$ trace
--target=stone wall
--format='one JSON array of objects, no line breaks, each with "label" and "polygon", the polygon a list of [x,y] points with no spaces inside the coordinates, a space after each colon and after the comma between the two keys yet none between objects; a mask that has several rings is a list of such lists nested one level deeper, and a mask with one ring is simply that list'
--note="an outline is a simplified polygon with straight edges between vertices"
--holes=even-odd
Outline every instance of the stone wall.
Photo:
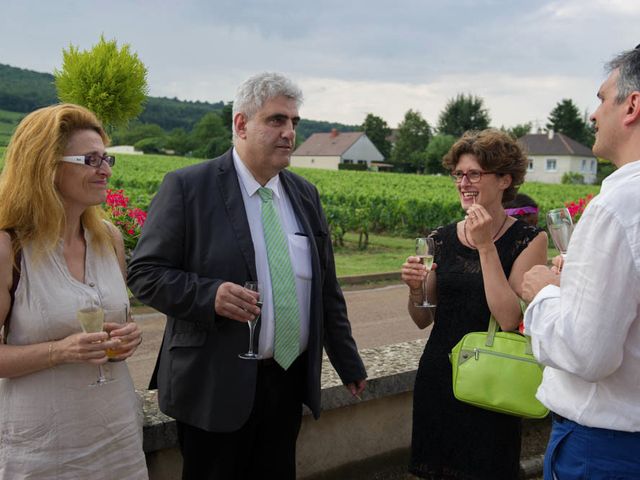
[{"label": "stone wall", "polygon": [[[378,478],[404,478],[411,433],[412,390],[419,358],[424,347],[424,339],[405,343],[363,350],[361,354],[369,375],[368,384],[361,400],[353,398],[342,385],[337,375],[325,357],[322,379],[322,415],[317,422],[306,410],[298,442],[297,462],[298,478],[308,480]],[[151,480],[172,480],[180,478],[181,458],[177,445],[175,422],[157,410],[157,391],[139,392],[144,401],[144,445]],[[523,459],[521,465],[523,478],[540,474],[541,458],[548,434],[548,420],[538,421],[525,421],[523,432]]]}]

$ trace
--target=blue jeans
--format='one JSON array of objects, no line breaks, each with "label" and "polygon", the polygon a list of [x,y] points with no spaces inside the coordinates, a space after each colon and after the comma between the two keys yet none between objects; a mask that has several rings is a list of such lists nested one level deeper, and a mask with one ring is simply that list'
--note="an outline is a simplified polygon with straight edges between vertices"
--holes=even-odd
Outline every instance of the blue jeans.
[{"label": "blue jeans", "polygon": [[553,426],[544,461],[544,480],[640,480],[640,432],[627,432],[598,428],[587,427],[557,415],[553,414]]}]

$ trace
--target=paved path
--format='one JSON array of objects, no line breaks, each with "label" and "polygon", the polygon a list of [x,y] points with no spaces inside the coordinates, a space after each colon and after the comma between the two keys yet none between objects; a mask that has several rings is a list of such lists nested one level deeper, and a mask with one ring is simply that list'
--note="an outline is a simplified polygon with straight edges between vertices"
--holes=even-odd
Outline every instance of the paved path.
[{"label": "paved path", "polygon": [[[407,312],[407,288],[403,285],[393,285],[384,287],[345,291],[345,297],[354,337],[360,349],[404,342],[424,338],[428,335],[428,330],[420,331],[411,320]],[[165,321],[165,316],[157,313],[148,313],[149,309],[137,309],[138,313],[134,312],[134,317],[143,330],[144,341],[136,353],[128,362],[136,388],[143,389],[147,387],[161,342]]]}]

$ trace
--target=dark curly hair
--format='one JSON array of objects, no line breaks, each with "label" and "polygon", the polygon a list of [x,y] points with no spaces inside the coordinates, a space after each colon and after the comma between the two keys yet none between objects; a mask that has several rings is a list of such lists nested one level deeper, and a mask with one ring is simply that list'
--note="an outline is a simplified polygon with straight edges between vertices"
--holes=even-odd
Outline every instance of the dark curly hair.
[{"label": "dark curly hair", "polygon": [[461,156],[465,154],[471,154],[475,156],[483,170],[493,172],[502,175],[510,175],[512,179],[511,185],[504,191],[502,201],[505,202],[514,199],[520,186],[524,181],[528,164],[528,160],[522,147],[517,141],[508,134],[496,129],[487,129],[480,131],[466,131],[460,139],[456,141],[444,158],[442,163],[445,169],[453,171],[458,163]]}]

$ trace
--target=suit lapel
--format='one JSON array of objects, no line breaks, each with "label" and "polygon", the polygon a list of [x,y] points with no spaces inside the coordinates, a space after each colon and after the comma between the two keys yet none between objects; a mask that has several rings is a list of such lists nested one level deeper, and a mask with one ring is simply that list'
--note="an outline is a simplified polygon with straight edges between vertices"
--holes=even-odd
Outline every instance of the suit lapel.
[{"label": "suit lapel", "polygon": [[255,254],[244,203],[238,180],[236,171],[233,164],[232,150],[229,150],[220,160],[217,166],[216,175],[221,195],[224,201],[228,216],[230,225],[234,231],[238,241],[237,245],[240,249],[246,262],[253,279],[257,279],[255,263]]}]

